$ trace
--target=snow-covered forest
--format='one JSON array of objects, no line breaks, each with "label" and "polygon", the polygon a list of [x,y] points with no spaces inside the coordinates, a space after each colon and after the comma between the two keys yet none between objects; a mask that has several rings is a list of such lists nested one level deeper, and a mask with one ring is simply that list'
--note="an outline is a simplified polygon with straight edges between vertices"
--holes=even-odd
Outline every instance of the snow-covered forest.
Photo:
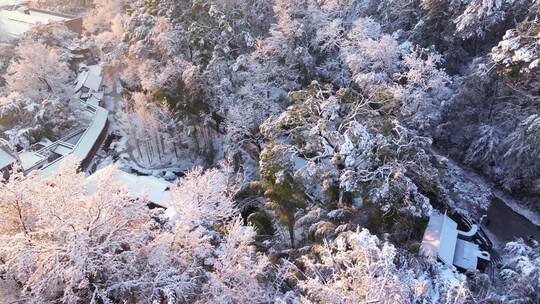
[{"label": "snow-covered forest", "polygon": [[[42,0],[20,1],[0,0],[0,163],[3,177],[0,183],[0,303],[172,304],[179,303],[532,303],[540,303],[540,0]],[[446,263],[441,250],[435,258],[425,253],[425,242],[437,214],[456,222],[454,263]],[[77,158],[78,139],[90,135],[99,110],[108,115],[104,129],[83,159]],[[460,267],[459,255],[473,254],[473,248],[457,253],[465,243],[490,254],[489,262],[472,268]],[[28,27],[23,31],[11,21],[18,16]],[[447,231],[435,243],[443,248]],[[150,188],[160,186],[158,195]]]}]

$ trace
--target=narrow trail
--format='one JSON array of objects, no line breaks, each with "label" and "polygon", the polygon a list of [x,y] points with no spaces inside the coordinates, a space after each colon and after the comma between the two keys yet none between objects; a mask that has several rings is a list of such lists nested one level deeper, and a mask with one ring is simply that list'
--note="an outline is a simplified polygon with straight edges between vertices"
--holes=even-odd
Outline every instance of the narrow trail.
[{"label": "narrow trail", "polygon": [[488,225],[483,228],[487,230],[497,237],[498,240],[502,242],[507,242],[517,238],[527,239],[531,237],[540,242],[540,227],[531,222],[529,219],[513,210],[502,200],[498,197],[494,196],[487,214],[490,221]]}]

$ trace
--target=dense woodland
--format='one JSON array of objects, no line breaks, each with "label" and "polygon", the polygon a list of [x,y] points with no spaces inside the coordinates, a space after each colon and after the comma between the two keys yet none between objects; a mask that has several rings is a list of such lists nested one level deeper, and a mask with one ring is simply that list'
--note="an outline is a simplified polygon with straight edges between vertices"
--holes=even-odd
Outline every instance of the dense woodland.
[{"label": "dense woodland", "polygon": [[17,42],[0,44],[0,135],[15,147],[27,148],[44,137],[56,139],[85,123],[69,100],[77,68],[69,48],[74,45],[88,49],[86,64],[102,63],[108,87],[118,95],[111,109],[111,128],[117,139],[111,146],[113,157],[124,170],[131,165],[148,172],[171,171],[180,175],[171,192],[178,219],[170,222],[161,209],[147,209],[147,198],[130,199],[125,186],[113,180],[111,170],[101,173],[95,194],[88,193],[76,159],[67,159],[57,174],[46,178],[36,171],[25,176],[16,169],[0,186],[0,279],[10,283],[12,296],[21,303],[494,303],[540,303],[540,247],[535,240],[516,239],[499,245],[500,260],[493,275],[477,272],[458,273],[419,254],[419,244],[431,210],[459,212],[478,221],[490,204],[480,191],[454,178],[449,162],[477,173],[499,190],[523,203],[532,212],[540,212],[540,1],[531,0],[33,0],[32,6],[84,16],[84,32],[80,37],[59,24],[36,26]]}]

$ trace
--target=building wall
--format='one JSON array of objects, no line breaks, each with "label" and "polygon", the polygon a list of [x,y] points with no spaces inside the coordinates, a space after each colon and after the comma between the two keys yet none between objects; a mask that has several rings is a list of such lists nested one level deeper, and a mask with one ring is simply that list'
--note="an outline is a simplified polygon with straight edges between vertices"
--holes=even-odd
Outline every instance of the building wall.
[{"label": "building wall", "polygon": [[83,22],[82,18],[74,18],[76,19],[69,20],[65,22],[64,23],[68,29],[80,35],[82,34],[83,28]]}]

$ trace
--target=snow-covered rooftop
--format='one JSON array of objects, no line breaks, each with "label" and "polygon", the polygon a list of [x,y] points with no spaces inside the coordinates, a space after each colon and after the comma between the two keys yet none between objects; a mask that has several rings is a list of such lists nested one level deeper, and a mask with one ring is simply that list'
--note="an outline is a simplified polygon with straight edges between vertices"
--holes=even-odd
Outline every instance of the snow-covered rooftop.
[{"label": "snow-covered rooftop", "polygon": [[[125,172],[115,168],[113,175],[118,182],[126,186],[128,191],[133,198],[144,196],[151,202],[164,208],[168,208],[170,204],[170,194],[169,190],[172,184],[164,180],[151,176],[141,176]],[[87,178],[87,189],[89,194],[96,192],[96,179],[106,168],[99,170]]]},{"label": "snow-covered rooftop", "polygon": [[[60,154],[64,155],[71,154],[81,161],[86,160],[87,158],[95,147],[97,141],[106,128],[109,111],[101,107],[95,107],[87,105],[89,111],[94,112],[94,117],[89,127],[87,128],[74,146],[73,150],[69,153]],[[58,170],[62,158],[59,158],[42,169],[45,175],[49,176]]]},{"label": "snow-covered rooftop", "polygon": [[489,254],[480,250],[478,245],[471,242],[465,241],[457,238],[455,254],[453,264],[463,269],[476,270],[478,262],[478,257],[486,260],[490,260]]},{"label": "snow-covered rooftop", "polygon": [[2,169],[10,165],[16,161],[17,159],[8,151],[7,151],[2,147],[0,147],[0,169]]},{"label": "snow-covered rooftop", "polygon": [[87,98],[87,103],[93,106],[99,106],[100,102],[103,100],[103,96],[104,94],[100,92],[101,93],[92,93],[88,99]]},{"label": "snow-covered rooftop", "polygon": [[24,151],[19,154],[19,159],[20,159],[23,170],[27,170],[33,167],[39,163],[46,160],[45,159],[44,157],[34,152],[28,151]]},{"label": "snow-covered rooftop", "polygon": [[101,67],[98,65],[93,65],[95,66],[85,67],[79,74],[76,81],[76,85],[74,91],[78,92],[84,87],[88,89],[96,92],[100,89],[102,82]]},{"label": "snow-covered rooftop", "polygon": [[33,26],[37,24],[47,24],[53,22],[64,22],[73,19],[59,14],[21,7],[15,10],[0,10],[0,25],[1,29],[0,34],[6,37],[0,37],[0,40],[12,39],[18,37],[28,30]]},{"label": "snow-covered rooftop", "polygon": [[444,217],[440,216],[431,216],[429,220],[428,225],[424,233],[423,241],[421,246],[423,254],[431,258],[436,259],[438,258],[438,249],[440,245],[440,241],[442,232]]},{"label": "snow-covered rooftop", "polygon": [[479,257],[488,261],[490,258],[488,253],[480,250],[478,245],[466,240],[471,238],[476,234],[478,227],[474,225],[470,232],[464,232],[457,229],[457,223],[451,219],[445,214],[436,213],[430,216],[429,222],[424,234],[423,240],[421,246],[421,252],[425,255],[431,258],[440,260],[448,266],[454,265],[463,269],[476,270]]},{"label": "snow-covered rooftop", "polygon": [[90,126],[88,127],[75,147],[73,153],[75,156],[82,160],[86,158],[105,128],[107,123],[108,114],[108,110],[101,107],[94,107],[95,111],[95,115],[93,120]]}]

